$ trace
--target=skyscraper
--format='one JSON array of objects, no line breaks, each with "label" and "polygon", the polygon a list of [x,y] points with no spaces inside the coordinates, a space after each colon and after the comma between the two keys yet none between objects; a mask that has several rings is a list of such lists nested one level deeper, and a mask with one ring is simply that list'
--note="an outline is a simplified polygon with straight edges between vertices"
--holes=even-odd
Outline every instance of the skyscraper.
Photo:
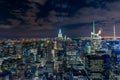
[{"label": "skyscraper", "polygon": [[85,65],[87,65],[85,67],[87,71],[87,74],[90,80],[109,80],[110,68],[110,56],[107,54],[100,54],[98,55],[94,54],[92,55],[88,55],[87,54],[86,59],[85,63],[86,61]]},{"label": "skyscraper", "polygon": [[61,29],[59,29],[58,38],[59,38],[63,39],[63,35],[62,34]]},{"label": "skyscraper", "polygon": [[116,77],[118,77],[119,80],[120,70],[120,50],[118,49],[115,50],[112,50],[111,57],[112,55],[111,60],[112,68],[112,72],[115,74],[113,75],[111,76],[115,77],[114,75],[116,75]]},{"label": "skyscraper", "polygon": [[96,40],[101,39],[101,35],[102,31],[100,29],[97,34],[96,32],[95,25],[95,24],[94,20],[93,23],[93,31],[91,33],[91,38],[94,39],[98,39]]}]

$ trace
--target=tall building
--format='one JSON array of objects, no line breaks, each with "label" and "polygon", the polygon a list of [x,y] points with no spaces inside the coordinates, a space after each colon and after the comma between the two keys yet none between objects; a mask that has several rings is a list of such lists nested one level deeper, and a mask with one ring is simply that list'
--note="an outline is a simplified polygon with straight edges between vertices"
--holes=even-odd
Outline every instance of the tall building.
[{"label": "tall building", "polygon": [[88,43],[84,46],[86,47],[85,52],[86,50],[86,54],[91,54],[91,45],[92,44]]},{"label": "tall building", "polygon": [[[120,50],[119,49],[113,50],[112,49],[111,57],[112,55],[111,59],[112,69],[111,68],[113,75],[111,75],[112,79],[114,77],[118,78],[116,79],[119,80],[120,72]],[[115,75],[117,76],[114,76]]]},{"label": "tall building", "polygon": [[98,55],[92,54],[94,55],[87,55],[85,58],[85,63],[86,61],[85,66],[89,80],[109,80],[110,72],[110,56],[107,54],[98,54],[100,55],[96,54]]},{"label": "tall building", "polygon": [[101,35],[102,31],[100,29],[96,34],[95,30],[96,32],[95,26],[95,22],[93,20],[93,31],[91,33],[91,38],[97,40],[102,38]]},{"label": "tall building", "polygon": [[59,38],[63,39],[63,35],[62,34],[61,29],[59,29],[58,38]]}]

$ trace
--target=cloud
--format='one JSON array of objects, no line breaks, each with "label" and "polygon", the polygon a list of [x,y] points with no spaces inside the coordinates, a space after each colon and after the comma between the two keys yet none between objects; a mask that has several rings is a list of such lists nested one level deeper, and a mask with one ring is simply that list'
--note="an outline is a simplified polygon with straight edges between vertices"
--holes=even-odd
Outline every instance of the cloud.
[{"label": "cloud", "polygon": [[[119,12],[120,14],[120,1],[115,1],[111,2],[100,0],[95,1],[93,0],[89,0],[83,1],[85,5],[81,6],[77,5],[75,5],[76,3],[71,4],[72,2],[72,0],[68,0],[68,2],[60,3],[55,0],[50,1],[52,2],[48,2],[48,0],[30,0],[28,1],[32,3],[27,3],[28,8],[24,11],[24,8],[15,9],[13,9],[9,12],[16,17],[15,18],[11,18],[11,17],[7,19],[10,23],[5,25],[1,24],[0,28],[3,29],[3,28],[10,31],[7,31],[12,33],[10,34],[12,35],[16,35],[11,32],[12,31],[14,32],[19,31],[19,36],[39,36],[39,34],[48,36],[50,32],[52,36],[55,31],[55,30],[60,27],[64,29],[65,29],[67,34],[71,34],[73,36],[87,36],[89,35],[91,31],[92,21],[94,20],[96,23],[97,31],[101,26],[103,29],[103,34],[108,35],[113,33],[108,31],[112,31],[112,26],[115,22],[118,26],[119,25],[120,19]],[[102,3],[100,2],[103,1]],[[87,32],[89,33],[84,33]],[[81,3],[82,5],[82,2]],[[37,3],[39,4],[36,4]],[[93,3],[95,4],[92,4]],[[59,25],[61,26],[58,26]],[[7,36],[7,33],[6,34]],[[29,34],[30,33],[32,34]]]},{"label": "cloud", "polygon": [[[90,33],[92,29],[92,21],[94,20],[96,22],[97,32],[99,28],[102,28],[103,29],[102,34],[104,36],[113,36],[113,26],[114,24],[118,25],[116,27],[117,36],[118,35],[120,34],[118,30],[119,30],[120,22],[120,15],[119,17],[120,12],[119,7],[120,9],[119,3],[120,5],[120,1],[115,1],[117,2],[105,2],[105,8],[101,8],[89,7],[83,7],[78,10],[72,17],[67,17],[63,18],[63,24],[68,25],[66,28],[68,27],[69,28],[71,24],[72,25],[74,26],[72,27],[75,27],[68,31],[70,32],[68,33],[72,33],[72,35],[77,36],[87,36],[89,35],[90,37]],[[76,28],[76,24],[78,24],[77,26]],[[84,25],[81,25],[82,24]]]},{"label": "cloud", "polygon": [[11,29],[12,26],[8,25],[0,25],[0,29]]},{"label": "cloud", "polygon": [[77,23],[75,24],[82,23],[90,23],[94,20],[95,21],[101,21],[101,22],[105,21],[105,23],[108,21],[110,21],[114,23],[115,22],[120,21],[120,15],[119,17],[120,9],[119,11],[120,5],[119,7],[120,1],[116,1],[118,2],[112,2],[114,3],[108,2],[105,3],[106,8],[102,8],[88,7],[83,7],[78,10],[72,17],[67,17],[63,18],[63,20],[67,20],[66,23],[68,24],[71,23],[69,24],[74,24]]},{"label": "cloud", "polygon": [[30,2],[34,2],[38,3],[42,5],[44,5],[47,0],[29,0]]}]

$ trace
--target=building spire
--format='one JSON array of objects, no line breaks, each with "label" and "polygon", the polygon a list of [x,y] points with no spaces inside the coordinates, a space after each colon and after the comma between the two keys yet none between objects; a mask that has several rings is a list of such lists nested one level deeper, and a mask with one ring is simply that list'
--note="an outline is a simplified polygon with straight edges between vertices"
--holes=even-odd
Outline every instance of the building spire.
[{"label": "building spire", "polygon": [[62,34],[61,29],[59,29],[58,38],[63,38]]},{"label": "building spire", "polygon": [[95,22],[93,20],[93,33],[95,33]]},{"label": "building spire", "polygon": [[59,34],[61,34],[61,29],[59,29]]},{"label": "building spire", "polygon": [[113,30],[114,36],[114,40],[116,40],[116,27],[114,23]]},{"label": "building spire", "polygon": [[95,22],[93,21],[92,31],[91,34],[91,38],[94,38],[96,33],[95,32]]}]

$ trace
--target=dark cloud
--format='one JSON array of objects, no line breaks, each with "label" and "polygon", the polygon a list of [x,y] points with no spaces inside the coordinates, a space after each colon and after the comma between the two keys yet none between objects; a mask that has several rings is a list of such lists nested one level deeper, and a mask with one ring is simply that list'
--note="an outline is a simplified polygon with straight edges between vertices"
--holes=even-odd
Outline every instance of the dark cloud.
[{"label": "dark cloud", "polygon": [[[4,29],[5,31],[6,32],[1,31],[1,33],[5,33],[4,35],[0,35],[0,36],[22,37],[22,36],[25,37],[34,37],[39,36],[37,37],[44,36],[55,36],[54,34],[58,28],[61,28],[67,31],[65,31],[67,35],[74,36],[91,36],[88,34],[90,34],[92,26],[92,21],[94,20],[96,23],[97,30],[101,27],[102,27],[104,36],[105,35],[112,35],[112,26],[115,22],[116,23],[118,27],[120,22],[120,16],[119,18],[120,9],[119,11],[120,5],[119,7],[120,1],[118,0],[74,0],[75,1],[71,0],[23,0],[25,1],[18,0],[16,1],[12,0],[2,1],[4,0],[0,1],[0,10],[1,8],[0,16],[1,14],[0,21],[0,29]],[[107,25],[110,24],[112,25]],[[17,33],[19,34],[14,34]]]},{"label": "dark cloud", "polygon": [[44,5],[47,0],[29,0],[27,1],[38,3],[42,5]]}]

